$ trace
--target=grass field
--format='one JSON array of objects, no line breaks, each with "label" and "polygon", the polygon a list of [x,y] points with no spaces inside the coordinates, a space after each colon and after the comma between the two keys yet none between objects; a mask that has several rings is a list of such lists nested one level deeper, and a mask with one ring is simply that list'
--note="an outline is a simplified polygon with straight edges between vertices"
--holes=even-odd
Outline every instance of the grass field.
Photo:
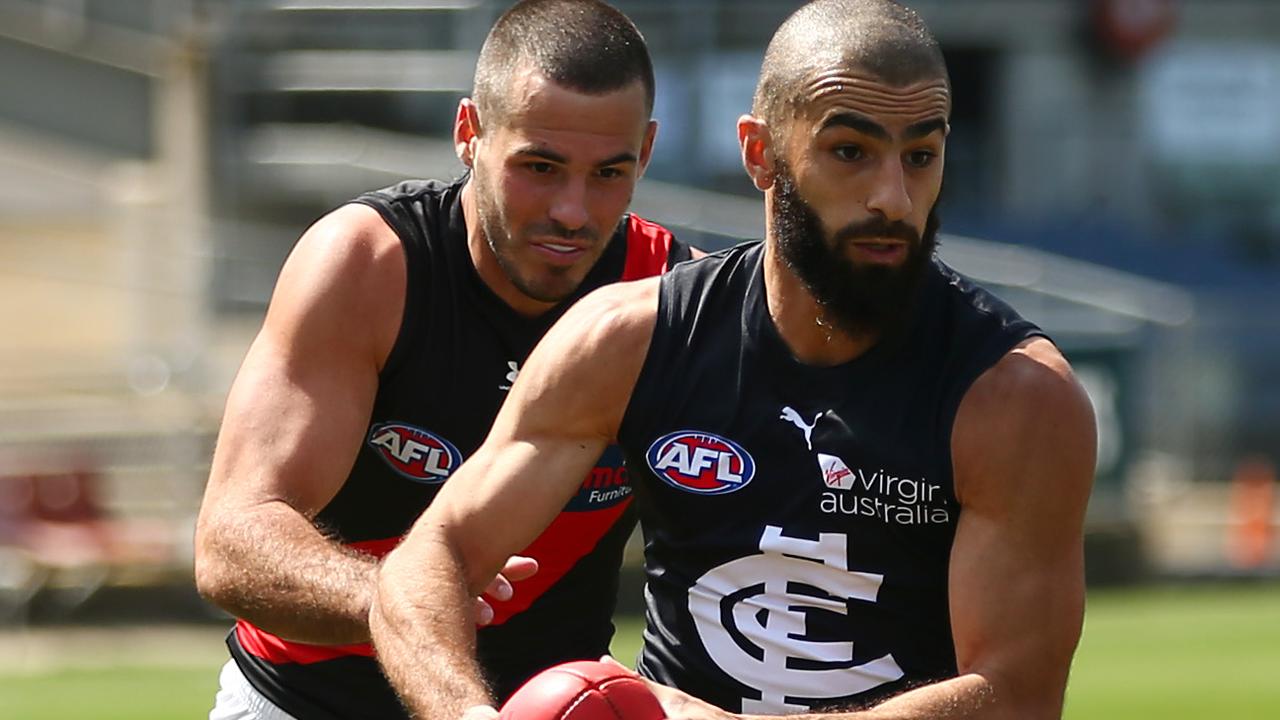
[{"label": "grass field", "polygon": [[1275,720],[1280,717],[1280,585],[1221,588],[1202,587],[1157,591],[1097,593],[1090,596],[1084,635],[1074,664],[1068,693],[1066,717],[1072,720],[1114,719],[1188,719]]},{"label": "grass field", "polygon": [[[1280,585],[1100,591],[1091,594],[1085,632],[1072,674],[1066,716],[1070,720],[1217,720],[1274,720],[1280,717]],[[89,668],[79,661],[37,669],[0,669],[0,720],[169,720],[206,717],[215,687],[219,656],[217,633],[208,633],[210,648],[200,648],[193,662],[189,647],[182,662],[169,662],[123,653]],[[613,654],[626,662],[634,658],[638,646],[639,620],[623,621]]]}]

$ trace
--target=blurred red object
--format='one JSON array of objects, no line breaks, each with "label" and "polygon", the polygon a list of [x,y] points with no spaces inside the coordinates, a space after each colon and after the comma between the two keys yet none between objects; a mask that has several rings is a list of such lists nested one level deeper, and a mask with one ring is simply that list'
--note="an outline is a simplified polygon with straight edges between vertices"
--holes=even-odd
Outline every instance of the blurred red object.
[{"label": "blurred red object", "polygon": [[1093,29],[1102,46],[1112,55],[1127,60],[1135,60],[1148,52],[1171,34],[1177,23],[1178,15],[1174,0],[1093,0],[1091,16]]},{"label": "blurred red object", "polygon": [[1264,567],[1270,560],[1275,531],[1273,522],[1277,480],[1274,465],[1263,457],[1249,457],[1240,463],[1232,478],[1229,533],[1229,554],[1232,564],[1239,569],[1254,570]]}]

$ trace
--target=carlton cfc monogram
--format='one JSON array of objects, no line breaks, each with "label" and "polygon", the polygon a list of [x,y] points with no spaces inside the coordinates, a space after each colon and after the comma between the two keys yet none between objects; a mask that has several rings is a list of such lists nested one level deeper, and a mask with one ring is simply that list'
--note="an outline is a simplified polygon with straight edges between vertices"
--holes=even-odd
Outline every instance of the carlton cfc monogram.
[{"label": "carlton cfc monogram", "polygon": [[[901,678],[905,675],[891,654],[853,666],[854,644],[851,640],[810,640],[808,625],[813,611],[848,615],[848,601],[876,602],[883,575],[852,571],[847,568],[848,540],[843,533],[820,533],[816,541],[786,536],[780,527],[765,526],[759,544],[761,554],[738,558],[705,572],[689,590],[689,610],[707,653],[719,668],[739,682],[759,692],[759,697],[742,697],[742,712],[769,714],[793,713],[810,707],[790,700],[827,700],[866,691]],[[799,592],[801,586],[816,589],[821,593]]]}]

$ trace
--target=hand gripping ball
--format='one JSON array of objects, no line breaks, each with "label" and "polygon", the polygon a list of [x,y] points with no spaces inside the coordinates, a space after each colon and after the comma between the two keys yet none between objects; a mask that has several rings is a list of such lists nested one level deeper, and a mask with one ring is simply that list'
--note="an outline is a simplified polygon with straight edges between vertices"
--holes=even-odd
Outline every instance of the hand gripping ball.
[{"label": "hand gripping ball", "polygon": [[515,692],[503,706],[499,716],[499,720],[664,720],[666,716],[657,699],[640,679],[619,666],[599,661],[575,661],[554,666],[532,677]]}]

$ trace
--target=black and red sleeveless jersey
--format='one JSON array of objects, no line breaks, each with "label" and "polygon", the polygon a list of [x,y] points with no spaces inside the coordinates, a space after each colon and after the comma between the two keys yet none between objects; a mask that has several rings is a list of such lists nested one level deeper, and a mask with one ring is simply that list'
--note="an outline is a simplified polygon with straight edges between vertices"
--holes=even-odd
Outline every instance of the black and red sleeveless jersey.
[{"label": "black and red sleeveless jersey", "polygon": [[736,713],[775,715],[862,704],[957,672],[948,611],[948,565],[960,509],[952,481],[951,432],[957,408],[974,380],[1020,342],[1041,332],[1002,302],[937,261],[929,266],[902,329],[852,361],[831,367],[810,366],[795,360],[769,316],[762,269],[763,245],[756,243],[682,265],[662,277],[655,331],[620,431],[645,542],[646,629],[639,671]]},{"label": "black and red sleeveless jersey", "polygon": [[[518,315],[484,284],[470,260],[460,196],[465,179],[456,182],[408,181],[355,199],[376,210],[401,239],[407,261],[407,293],[401,330],[382,373],[367,433],[346,483],[317,517],[317,523],[349,546],[380,557],[395,546],[455,469],[481,445],[520,367],[536,342],[573,301],[602,284],[656,275],[689,256],[689,250],[663,228],[633,215],[624,216],[603,254],[574,295],[539,318]],[[520,584],[514,600],[495,604],[495,623],[478,631],[478,654],[497,695],[504,697],[535,671],[562,661],[598,657],[609,649],[622,548],[634,525],[629,486],[620,451],[610,448],[554,523],[524,552],[540,561],[538,575]],[[291,715],[309,720],[406,717],[377,665],[369,645],[318,646],[286,641],[241,619],[227,640],[233,656],[253,686]]]}]

